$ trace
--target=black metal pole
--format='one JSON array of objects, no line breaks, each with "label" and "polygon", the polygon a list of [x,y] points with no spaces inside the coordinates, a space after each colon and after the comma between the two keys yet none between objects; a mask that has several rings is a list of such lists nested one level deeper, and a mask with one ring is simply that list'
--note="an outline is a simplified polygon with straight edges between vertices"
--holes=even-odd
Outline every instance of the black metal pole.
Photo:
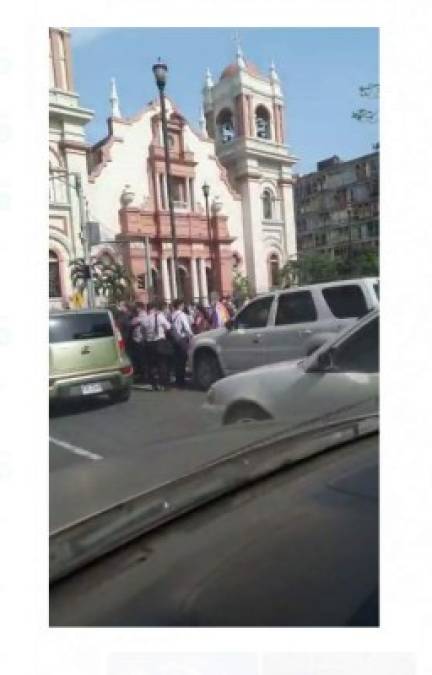
[{"label": "black metal pole", "polygon": [[204,193],[206,208],[206,213],[208,233],[209,258],[210,260],[210,281],[211,289],[208,289],[209,298],[214,290],[213,285],[213,271],[212,248],[212,242],[211,229],[209,207],[209,195],[207,189]]},{"label": "black metal pole", "polygon": [[165,162],[166,169],[167,187],[168,203],[169,207],[173,254],[177,291],[177,295],[180,295],[180,281],[178,264],[177,245],[174,208],[172,197],[170,165],[168,138],[166,112],[165,99],[163,85],[158,83],[160,98],[163,138]]}]

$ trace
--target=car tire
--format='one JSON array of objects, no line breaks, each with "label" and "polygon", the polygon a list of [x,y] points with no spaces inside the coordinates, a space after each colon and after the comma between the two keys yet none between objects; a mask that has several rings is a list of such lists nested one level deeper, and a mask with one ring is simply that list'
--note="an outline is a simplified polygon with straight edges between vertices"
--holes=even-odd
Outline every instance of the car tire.
[{"label": "car tire", "polygon": [[214,382],[221,378],[222,374],[217,358],[211,351],[206,351],[196,356],[194,366],[194,383],[197,388],[202,391],[207,391]]},{"label": "car tire", "polygon": [[130,387],[127,387],[127,388],[119,390],[114,391],[109,394],[109,398],[112,403],[117,403],[124,402],[128,401],[130,397],[131,391]]},{"label": "car tire", "polygon": [[258,405],[252,403],[244,402],[235,404],[226,411],[223,421],[224,425],[232,424],[240,422],[259,421],[271,419],[271,415]]}]

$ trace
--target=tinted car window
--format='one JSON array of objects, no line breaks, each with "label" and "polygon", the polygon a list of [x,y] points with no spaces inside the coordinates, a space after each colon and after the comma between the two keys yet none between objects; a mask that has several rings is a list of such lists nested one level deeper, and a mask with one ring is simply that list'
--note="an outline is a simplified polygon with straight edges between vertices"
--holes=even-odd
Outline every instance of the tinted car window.
[{"label": "tinted car window", "polygon": [[340,318],[360,317],[366,314],[368,310],[362,289],[358,285],[353,284],[349,285],[339,286],[324,288],[322,291],[323,296],[334,316]]},{"label": "tinted car window", "polygon": [[113,335],[113,330],[109,315],[104,313],[96,313],[94,314],[79,314],[63,315],[56,317],[50,317],[49,324],[49,339],[50,343],[63,342],[77,340],[86,340],[96,338],[108,337]]},{"label": "tinted car window", "polygon": [[273,300],[273,296],[267,296],[253,302],[252,302],[239,313],[236,320],[236,328],[261,328],[267,325],[270,310]]},{"label": "tinted car window", "polygon": [[378,317],[363,327],[338,347],[335,352],[334,357],[334,364],[339,372],[361,372],[374,373],[379,371],[379,324]]},{"label": "tinted car window", "polygon": [[281,325],[292,324],[315,321],[317,318],[316,308],[310,291],[300,291],[287,293],[279,296],[277,313],[276,318],[276,325]]}]

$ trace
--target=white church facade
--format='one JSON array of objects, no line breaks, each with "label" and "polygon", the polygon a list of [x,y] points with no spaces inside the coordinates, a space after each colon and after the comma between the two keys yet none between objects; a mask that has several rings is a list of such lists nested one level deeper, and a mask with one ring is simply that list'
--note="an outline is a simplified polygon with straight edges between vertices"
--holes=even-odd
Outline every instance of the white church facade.
[{"label": "white church facade", "polygon": [[[66,28],[49,28],[49,70],[50,78],[49,101],[49,298],[51,306],[60,307],[67,302],[73,291],[70,276],[70,261],[82,255],[81,225],[83,220],[80,210],[80,187],[83,195],[88,193],[87,153],[88,149],[85,138],[85,126],[93,117],[94,113],[80,105],[79,97],[74,89],[71,52],[71,34]],[[77,187],[77,178],[82,184]]]},{"label": "white church facade", "polygon": [[[297,159],[287,149],[284,128],[284,100],[279,79],[273,64],[267,78],[254,65],[246,61],[239,47],[235,62],[224,69],[218,81],[214,82],[208,70],[205,80],[199,130],[194,130],[172,101],[167,99],[168,134],[179,268],[179,279],[175,276],[159,101],[152,102],[131,119],[123,116],[114,80],[111,85],[111,110],[106,137],[87,149],[87,170],[85,180],[85,194],[91,219],[99,223],[103,243],[92,248],[92,255],[120,261],[128,267],[135,279],[146,279],[144,284],[135,284],[136,299],[148,299],[151,292],[167,302],[176,297],[207,302],[213,291],[223,295],[232,294],[233,276],[236,270],[248,278],[252,294],[263,292],[276,284],[276,272],[288,259],[296,257],[292,167]],[[202,187],[205,183],[210,187],[208,218]]]}]

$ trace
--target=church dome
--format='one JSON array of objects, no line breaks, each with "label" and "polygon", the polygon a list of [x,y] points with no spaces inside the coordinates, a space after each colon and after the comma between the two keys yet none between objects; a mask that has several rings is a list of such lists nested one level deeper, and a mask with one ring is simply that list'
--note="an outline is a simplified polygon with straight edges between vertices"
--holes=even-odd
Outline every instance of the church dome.
[{"label": "church dome", "polygon": [[[239,67],[237,63],[231,63],[223,70],[220,79],[224,79],[229,78],[235,75],[239,71]],[[262,75],[258,69],[256,65],[249,61],[245,61],[246,71],[249,75],[254,76],[262,77]]]}]

